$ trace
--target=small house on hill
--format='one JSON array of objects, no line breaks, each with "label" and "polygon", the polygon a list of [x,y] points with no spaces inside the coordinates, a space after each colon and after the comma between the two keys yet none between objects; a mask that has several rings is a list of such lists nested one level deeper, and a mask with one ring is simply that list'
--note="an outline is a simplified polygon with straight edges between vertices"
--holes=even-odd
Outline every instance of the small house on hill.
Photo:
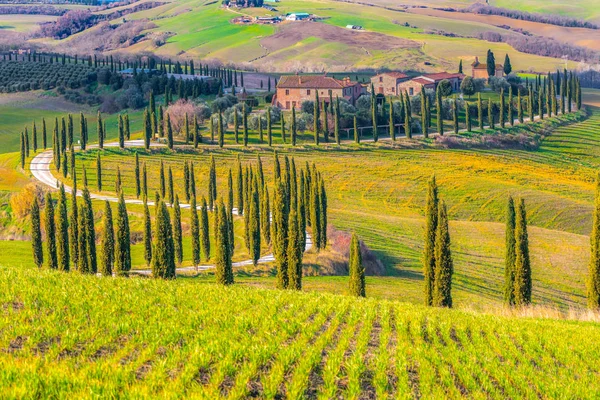
[{"label": "small house on hill", "polygon": [[361,84],[350,80],[350,78],[345,78],[341,80],[324,75],[290,75],[281,77],[277,85],[277,92],[273,99],[273,105],[286,110],[290,110],[293,108],[300,108],[303,101],[315,101],[318,93],[319,101],[329,102],[330,98],[343,98],[347,100],[352,104],[363,94],[363,88]]},{"label": "small house on hill", "polygon": [[[489,79],[489,76],[487,68],[487,64],[480,63],[478,57],[476,57],[475,61],[471,64],[472,68],[472,77],[475,79]],[[501,64],[496,64],[495,71],[495,75],[493,76],[499,77],[503,77],[504,73],[504,66]]]}]

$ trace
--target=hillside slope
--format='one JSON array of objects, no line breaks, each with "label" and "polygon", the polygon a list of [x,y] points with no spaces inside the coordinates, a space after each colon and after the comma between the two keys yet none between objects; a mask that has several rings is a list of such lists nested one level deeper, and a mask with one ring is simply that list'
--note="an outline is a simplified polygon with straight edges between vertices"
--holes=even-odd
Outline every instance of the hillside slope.
[{"label": "hillside slope", "polygon": [[461,397],[514,398],[594,398],[600,394],[597,341],[600,331],[598,324],[544,320],[511,319],[434,309],[387,301],[359,300],[347,297],[233,287],[225,288],[183,279],[168,282],[143,279],[111,279],[0,266],[0,392],[3,397],[95,397],[228,398],[261,397],[314,398],[318,397],[367,398],[393,396],[397,398],[457,398]]}]

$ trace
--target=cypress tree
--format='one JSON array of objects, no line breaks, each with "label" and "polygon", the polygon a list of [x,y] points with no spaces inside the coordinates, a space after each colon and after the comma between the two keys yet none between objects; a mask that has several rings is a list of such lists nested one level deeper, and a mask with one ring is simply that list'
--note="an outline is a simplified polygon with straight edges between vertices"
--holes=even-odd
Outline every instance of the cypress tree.
[{"label": "cypress tree", "polygon": [[174,197],[174,187],[172,170],[170,166],[169,165],[168,172],[168,200],[171,206],[173,205]]},{"label": "cypress tree", "polygon": [[377,113],[377,109],[376,96],[373,88],[373,84],[372,87],[371,94],[372,92],[371,101],[371,115],[372,123],[373,137],[373,141],[376,142],[378,141],[378,128]]},{"label": "cypress tree", "polygon": [[215,206],[215,211],[216,229],[215,236],[216,246],[215,269],[216,282],[223,285],[233,284],[233,274],[230,272],[232,267],[231,262],[231,256],[229,242],[229,230],[230,228],[226,211],[222,200],[220,200],[218,205]]},{"label": "cypress tree", "polygon": [[165,199],[166,189],[165,174],[163,161],[161,159],[160,166],[159,174],[160,188],[160,194],[161,198]]},{"label": "cypress tree", "polygon": [[190,198],[190,179],[189,166],[187,161],[184,161],[183,167],[184,183],[184,189],[186,201],[189,202]]},{"label": "cypress tree", "polygon": [[483,131],[484,127],[483,118],[483,108],[481,96],[481,93],[478,93],[477,105],[478,109],[478,118],[479,130],[482,131]]},{"label": "cypress tree", "polygon": [[68,169],[67,152],[65,151],[62,156],[63,160],[62,163],[63,169],[62,167],[63,177],[65,178],[67,177]]},{"label": "cypress tree", "polygon": [[437,130],[440,135],[443,136],[444,132],[443,125],[442,104],[442,96],[439,84],[436,90],[436,110],[437,126]]},{"label": "cypress tree", "polygon": [[237,174],[236,178],[237,186],[237,209],[238,215],[243,215],[244,209],[244,199],[243,192],[244,194],[243,179],[243,175],[241,163],[240,158],[238,153],[237,162]]},{"label": "cypress tree", "polygon": [[81,204],[78,213],[78,230],[80,234],[78,238],[78,262],[77,262],[79,273],[90,273],[89,257],[87,251],[88,251],[86,230],[86,214],[85,204]]},{"label": "cypress tree", "polygon": [[183,259],[182,229],[181,224],[181,211],[178,196],[176,196],[173,208],[174,209],[173,228],[173,235],[174,249],[175,259],[178,265],[180,265]]},{"label": "cypress tree", "polygon": [[193,142],[194,148],[196,148],[197,150],[200,140],[200,136],[198,128],[198,122],[197,115],[194,115],[193,128]]},{"label": "cypress tree", "polygon": [[540,120],[543,120],[544,118],[544,101],[543,103],[544,94],[542,90],[539,90],[538,95],[538,113]]},{"label": "cypress tree", "polygon": [[128,216],[125,201],[121,191],[119,198],[117,214],[116,229],[115,252],[115,274],[118,276],[127,276],[131,268],[130,230]]},{"label": "cypress tree", "polygon": [[428,132],[427,111],[427,101],[426,97],[425,88],[423,85],[421,88],[420,96],[421,104],[421,125],[424,138],[428,138]]},{"label": "cypress tree", "polygon": [[314,103],[313,112],[314,110],[313,121],[314,119],[313,125],[314,141],[316,145],[319,145],[320,131],[320,113],[319,98],[318,91],[316,91],[316,99]]},{"label": "cypress tree", "polygon": [[97,190],[100,192],[102,191],[102,166],[100,152],[97,152],[96,169]]},{"label": "cypress tree", "polygon": [[423,259],[424,269],[425,299],[425,305],[429,306],[433,305],[434,279],[435,267],[436,262],[435,255],[435,249],[438,220],[438,207],[439,209],[438,189],[435,177],[434,175],[429,182],[428,187],[425,212],[426,216],[425,237],[424,255]]},{"label": "cypress tree", "polygon": [[170,116],[167,112],[167,117],[166,121],[167,125],[167,144],[168,148],[172,150],[174,145],[173,136],[172,126],[170,118]]},{"label": "cypress tree", "polygon": [[35,125],[35,121],[33,121],[33,129],[31,133],[31,137],[33,140],[33,152],[36,153],[37,153],[37,129]]},{"label": "cypress tree", "polygon": [[[25,151],[26,157],[29,157],[29,136],[27,127],[26,126],[24,134],[25,146]],[[63,154],[65,154],[64,152]]]},{"label": "cypress tree", "polygon": [[286,125],[284,115],[282,112],[280,115],[280,120],[281,132],[282,142],[285,144],[287,142],[286,137]]},{"label": "cypress tree", "polygon": [[408,139],[412,139],[412,123],[411,108],[410,99],[407,92],[406,91],[404,98],[404,107],[405,113],[404,111],[405,119],[405,130],[406,136]]},{"label": "cypress tree", "polygon": [[40,268],[42,267],[44,258],[43,253],[43,244],[41,228],[40,210],[38,201],[36,196],[34,198],[31,210],[31,232],[32,230],[31,238],[34,262],[37,267]]},{"label": "cypress tree", "polygon": [[355,143],[359,144],[360,142],[360,135],[358,129],[357,117],[358,116],[354,115],[353,120],[354,139]]},{"label": "cypress tree", "polygon": [[470,104],[466,102],[465,105],[465,120],[467,132],[471,132],[472,131],[471,116],[471,108]]},{"label": "cypress tree", "polygon": [[323,133],[323,139],[324,143],[328,143],[329,139],[329,133],[330,133],[329,129],[329,125],[327,112],[325,100],[322,104],[323,112],[322,110],[323,125],[322,129]]},{"label": "cypress tree", "polygon": [[596,187],[595,202],[594,206],[592,231],[590,239],[591,247],[591,258],[588,266],[587,287],[587,302],[590,309],[596,310],[600,308],[600,174],[596,181]]},{"label": "cypress tree", "polygon": [[[21,131],[20,138],[20,162],[21,168],[25,169],[26,156],[25,151],[24,136],[22,132]],[[55,156],[55,165],[56,163],[56,154]],[[57,165],[57,170],[59,167],[59,165]]]},{"label": "cypress tree", "polygon": [[252,193],[250,201],[249,217],[250,254],[254,265],[256,266],[260,257],[261,243],[260,214],[260,210],[258,186],[256,179],[254,179]]},{"label": "cypress tree", "polygon": [[365,270],[362,261],[362,256],[359,241],[357,235],[353,232],[350,246],[349,265],[348,264],[349,274],[349,291],[351,295],[358,297],[366,297],[365,284]]},{"label": "cypress tree", "polygon": [[295,108],[292,108],[291,130],[291,137],[292,145],[296,147],[297,134],[297,130],[296,115]]},{"label": "cypress tree", "polygon": [[274,206],[273,209],[272,231],[271,235],[273,242],[273,253],[275,258],[277,269],[277,288],[282,289],[286,289],[289,283],[288,279],[287,262],[288,229],[289,213],[286,202],[286,192],[284,184],[280,182],[276,182]]},{"label": "cypress tree", "polygon": [[302,290],[302,279],[303,273],[302,266],[303,250],[301,232],[299,231],[298,220],[298,216],[295,210],[292,209],[289,215],[288,227],[289,231],[288,233],[287,260],[287,265],[288,269],[287,274],[289,283],[288,288],[295,290]]},{"label": "cypress tree", "polygon": [[148,110],[145,110],[143,115],[144,137],[144,146],[147,151],[150,147],[150,142],[152,135],[151,117],[150,116]]},{"label": "cypress tree", "polygon": [[451,289],[453,270],[453,262],[450,247],[450,238],[448,224],[448,219],[445,202],[441,201],[438,208],[437,229],[436,233],[435,252],[434,288],[433,297],[433,305],[439,307],[452,307],[452,300]]},{"label": "cypress tree", "polygon": [[192,257],[192,261],[197,270],[201,260],[200,237],[200,229],[198,213],[195,196],[191,197],[190,210],[190,217],[191,237]]},{"label": "cypress tree", "polygon": [[393,99],[390,99],[389,104],[390,104],[389,117],[389,132],[391,140],[394,141],[396,140],[395,120],[394,109],[394,104],[392,100]]},{"label": "cypress tree", "polygon": [[100,271],[103,276],[112,276],[114,263],[115,246],[114,237],[114,230],[112,216],[112,210],[109,201],[105,201],[104,220],[101,242],[101,246],[102,250],[100,262]]},{"label": "cypress tree", "polygon": [[532,89],[530,86],[528,89],[528,96],[527,101],[528,113],[530,122],[533,122],[535,118],[533,108],[533,94]]},{"label": "cypress tree", "polygon": [[248,129],[248,114],[246,104],[245,102],[243,105],[243,122],[242,120],[243,128],[243,142],[245,147],[249,146],[248,145],[248,138],[249,134]]},{"label": "cypress tree", "polygon": [[317,179],[316,173],[315,172],[311,183],[310,200],[310,207],[311,215],[310,219],[312,230],[312,234],[313,244],[318,252],[321,248],[322,239],[321,241],[320,205],[321,203],[320,198],[320,194],[319,185]]},{"label": "cypress tree", "polygon": [[258,119],[258,126],[259,136],[259,140],[261,144],[264,143],[263,123],[262,118],[259,114]]},{"label": "cypress tree", "polygon": [[505,105],[504,90],[502,87],[501,91],[499,109],[500,107],[499,114],[499,118],[500,126],[503,130],[505,127]]},{"label": "cypress tree", "polygon": [[136,198],[140,199],[139,198],[141,193],[140,174],[140,171],[139,156],[137,152],[135,154],[135,159],[134,176],[135,184]]},{"label": "cypress tree", "polygon": [[119,114],[118,121],[118,136],[119,148],[124,150],[125,144],[124,127],[122,114]]},{"label": "cypress tree", "polygon": [[336,142],[336,144],[340,145],[340,118],[339,101],[339,97],[336,96],[336,101],[334,109],[334,135]]},{"label": "cypress tree", "polygon": [[146,164],[144,161],[143,167],[142,184],[142,188],[143,198],[147,200],[148,196],[148,192],[147,175],[147,171]]},{"label": "cypress tree", "polygon": [[217,198],[217,191],[216,170],[215,161],[213,156],[211,155],[210,163],[209,180],[209,185],[208,189],[209,195],[209,206],[211,210],[212,210]]},{"label": "cypress tree", "polygon": [[531,302],[531,292],[532,288],[531,275],[531,268],[529,252],[527,225],[527,219],[524,200],[520,199],[516,207],[515,236],[516,243],[515,248],[514,286],[514,299],[515,305],[520,306],[529,305]]},{"label": "cypress tree", "polygon": [[122,186],[121,177],[120,168],[121,167],[117,166],[117,170],[115,182],[115,193],[118,195],[122,190]]},{"label": "cypress tree", "polygon": [[519,91],[517,101],[517,105],[518,119],[521,124],[524,122],[523,107],[522,102],[522,98],[520,93]]},{"label": "cypress tree", "polygon": [[509,86],[508,108],[508,116],[509,122],[511,126],[514,126],[513,106],[513,93],[512,86]]},{"label": "cypress tree", "polygon": [[272,146],[272,126],[271,109],[269,108],[268,107],[266,111],[267,127],[267,137],[268,145],[271,146]]},{"label": "cypress tree", "polygon": [[57,205],[58,209],[56,227],[56,232],[57,266],[60,271],[69,271],[70,262],[69,251],[69,237],[68,224],[67,201],[64,186],[62,183],[59,192],[58,204]]},{"label": "cypress tree", "polygon": [[189,118],[187,113],[185,113],[184,122],[184,126],[185,144],[188,145],[189,145],[190,134],[189,123]]},{"label": "cypress tree", "polygon": [[190,164],[189,171],[190,171],[189,175],[189,179],[190,185],[189,184],[190,197],[196,198],[196,192],[195,171],[194,164],[192,161]]},{"label": "cypress tree", "polygon": [[458,134],[459,129],[458,114],[458,106],[456,98],[455,98],[453,102],[453,108],[452,106],[453,116],[453,124],[454,134]]},{"label": "cypress tree", "polygon": [[47,128],[45,119],[43,117],[42,122],[42,146],[45,151],[47,147]]},{"label": "cypress tree", "polygon": [[506,221],[505,244],[505,277],[504,298],[506,305],[514,305],[514,275],[516,252],[516,245],[515,232],[516,222],[515,207],[513,198],[509,196],[508,203]]},{"label": "cypress tree", "polygon": [[493,110],[493,103],[491,99],[489,100],[488,101],[488,120],[489,128],[491,129],[495,129],[495,122]]},{"label": "cypress tree", "polygon": [[327,246],[327,199],[324,181],[325,180],[321,179],[320,184],[318,188],[319,192],[319,203],[320,211],[319,209],[320,235],[320,244],[319,248],[324,250]]},{"label": "cypress tree", "polygon": [[260,216],[261,220],[260,224],[263,238],[266,244],[270,244],[271,240],[271,233],[270,220],[271,216],[270,209],[270,198],[268,189],[266,185],[263,188]]},{"label": "cypress tree", "polygon": [[204,198],[203,196],[201,205],[200,222],[200,240],[202,253],[206,261],[210,260],[210,242],[209,231],[208,208],[205,196]]},{"label": "cypress tree", "polygon": [[236,144],[239,144],[239,131],[238,110],[235,108],[234,107],[233,114],[234,134],[234,136]]},{"label": "cypress tree", "polygon": [[69,222],[69,237],[70,251],[71,261],[75,270],[79,269],[78,268],[78,262],[79,258],[78,249],[78,239],[79,235],[78,224],[78,214],[77,191],[75,186],[71,193],[71,210]]},{"label": "cypress tree", "polygon": [[229,169],[228,178],[228,187],[227,206],[227,210],[228,212],[232,212],[234,207],[234,203],[233,182],[232,173],[231,169]]},{"label": "cypress tree", "polygon": [[44,226],[45,230],[47,247],[47,264],[48,268],[53,269],[57,269],[58,265],[57,257],[56,238],[56,229],[54,213],[54,206],[51,194],[47,192],[45,203],[45,222]]},{"label": "cypress tree", "polygon": [[223,148],[224,144],[224,132],[222,111],[219,111],[217,122],[217,124],[218,144],[220,148]]},{"label": "cypress tree", "polygon": [[152,234],[151,219],[146,197],[144,199],[144,217],[143,221],[144,227],[143,237],[144,247],[144,258],[148,267],[151,263],[152,257]]},{"label": "cypress tree", "polygon": [[153,247],[152,270],[152,274],[154,278],[171,279],[175,278],[176,273],[174,247],[173,233],[168,210],[164,202],[160,200],[157,206],[156,221],[155,226]]}]

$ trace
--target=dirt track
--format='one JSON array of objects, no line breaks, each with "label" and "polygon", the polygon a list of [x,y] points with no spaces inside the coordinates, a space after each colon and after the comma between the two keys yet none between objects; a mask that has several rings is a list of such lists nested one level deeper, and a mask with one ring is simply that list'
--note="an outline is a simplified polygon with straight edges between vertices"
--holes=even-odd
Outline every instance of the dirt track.
[{"label": "dirt track", "polygon": [[417,48],[421,45],[414,41],[386,35],[379,33],[364,31],[357,31],[317,22],[287,22],[280,25],[278,30],[275,34],[261,40],[261,45],[270,52],[272,52],[289,47],[309,37],[316,37],[331,42],[339,42],[354,47],[362,47],[374,50],[390,50],[400,48]]}]

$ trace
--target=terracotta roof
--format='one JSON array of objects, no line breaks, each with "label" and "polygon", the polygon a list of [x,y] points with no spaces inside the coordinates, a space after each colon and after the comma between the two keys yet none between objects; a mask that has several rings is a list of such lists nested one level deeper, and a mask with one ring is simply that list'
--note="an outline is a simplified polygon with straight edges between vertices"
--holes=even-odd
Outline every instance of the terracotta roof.
[{"label": "terracotta roof", "polygon": [[429,85],[434,83],[434,82],[421,78],[415,78],[410,81],[423,85]]},{"label": "terracotta roof", "polygon": [[287,76],[282,76],[279,81],[277,87],[280,88],[296,88],[319,89],[339,89],[356,85],[356,82],[350,81],[338,80],[332,77],[325,76],[305,75],[289,75]]}]

